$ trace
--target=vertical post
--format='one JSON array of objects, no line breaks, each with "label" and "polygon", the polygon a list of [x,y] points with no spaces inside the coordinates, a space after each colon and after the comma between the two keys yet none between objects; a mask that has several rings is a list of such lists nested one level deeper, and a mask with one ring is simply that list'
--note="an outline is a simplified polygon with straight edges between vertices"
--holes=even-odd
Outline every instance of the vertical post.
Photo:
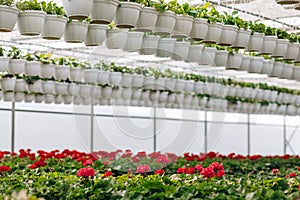
[{"label": "vertical post", "polygon": [[91,108],[90,123],[90,152],[92,153],[94,149],[94,100],[93,98],[91,104]]},{"label": "vertical post", "polygon": [[12,153],[15,152],[15,103],[13,100],[12,104],[12,108],[11,113],[12,111],[11,126],[11,151]]},{"label": "vertical post", "polygon": [[154,127],[153,132],[153,151],[156,152],[157,144],[157,140],[156,125],[156,107],[154,107],[154,111],[153,122],[153,129]]},{"label": "vertical post", "polygon": [[286,117],[284,114],[284,118],[283,131],[283,135],[284,145],[283,143],[284,147],[284,152],[283,152],[285,156],[287,148],[287,142],[286,127]]},{"label": "vertical post", "polygon": [[204,148],[206,154],[208,151],[208,145],[207,130],[207,112],[205,109],[205,113],[204,126]]},{"label": "vertical post", "polygon": [[250,115],[248,112],[247,119],[247,154],[250,155],[251,151],[251,149],[250,142],[251,144],[250,139],[251,139],[250,136]]}]

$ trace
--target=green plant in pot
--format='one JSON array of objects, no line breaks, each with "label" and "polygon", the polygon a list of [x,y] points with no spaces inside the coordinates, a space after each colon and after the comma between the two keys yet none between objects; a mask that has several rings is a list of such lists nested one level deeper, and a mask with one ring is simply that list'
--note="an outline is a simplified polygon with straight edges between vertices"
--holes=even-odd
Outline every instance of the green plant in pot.
[{"label": "green plant in pot", "polygon": [[58,6],[57,4],[51,1],[49,2],[42,1],[41,4],[41,9],[48,14],[52,15],[65,16],[66,16],[66,13],[63,7]]},{"label": "green plant in pot", "polygon": [[257,22],[259,21],[252,22],[254,21],[250,21],[249,24],[249,28],[251,29],[252,33],[252,34],[256,32],[257,33],[265,33],[266,27],[264,24]]}]

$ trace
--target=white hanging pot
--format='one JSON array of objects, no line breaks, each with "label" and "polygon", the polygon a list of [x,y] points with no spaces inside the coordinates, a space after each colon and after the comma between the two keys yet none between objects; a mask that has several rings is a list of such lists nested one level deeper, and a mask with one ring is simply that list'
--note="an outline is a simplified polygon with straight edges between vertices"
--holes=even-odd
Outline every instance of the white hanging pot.
[{"label": "white hanging pot", "polygon": [[285,60],[294,60],[298,57],[299,51],[299,47],[300,47],[299,43],[289,43],[287,51],[284,57]]},{"label": "white hanging pot", "polygon": [[166,91],[160,93],[158,101],[161,103],[166,103],[168,98],[169,93]]},{"label": "white hanging pot", "polygon": [[178,101],[179,109],[180,107],[183,103],[184,98],[184,94],[182,93],[178,94],[177,93],[176,98],[177,103]]},{"label": "white hanging pot", "polygon": [[226,86],[227,96],[236,96],[237,88],[238,87],[230,86]]},{"label": "white hanging pot", "polygon": [[25,98],[25,93],[21,92],[18,92],[14,93],[14,101],[17,102],[22,102]]},{"label": "white hanging pot", "polygon": [[203,91],[204,83],[202,82],[195,82],[193,91],[197,94],[199,94],[203,93]]},{"label": "white hanging pot", "polygon": [[198,64],[204,65],[215,66],[215,62],[214,62],[217,49],[213,47],[205,47],[203,50],[201,57],[201,62]]},{"label": "white hanging pot", "polygon": [[228,57],[226,65],[227,70],[228,69],[239,69],[242,63],[243,55],[240,53],[237,53],[233,54],[229,54]]},{"label": "white hanging pot", "polygon": [[183,61],[187,60],[188,56],[190,43],[188,42],[177,42],[177,40],[174,44],[174,48],[172,56],[172,59],[177,60],[183,60]]},{"label": "white hanging pot", "polygon": [[55,67],[55,71],[54,78],[57,80],[66,80],[69,76],[70,71],[70,67],[69,66],[61,65],[56,65]]},{"label": "white hanging pot", "polygon": [[[0,72],[3,72],[8,71],[9,68],[10,58],[4,57],[0,57]],[[0,7],[1,9],[1,5]]]},{"label": "white hanging pot", "polygon": [[190,105],[192,101],[192,95],[185,95],[183,100],[183,104],[186,105]]},{"label": "white hanging pot", "polygon": [[109,80],[110,72],[106,71],[100,71],[99,80],[98,78],[98,83],[101,85],[105,85],[110,83]]},{"label": "white hanging pot", "polygon": [[42,81],[42,93],[45,94],[54,94],[55,92],[55,82],[51,81]]},{"label": "white hanging pot", "polygon": [[107,26],[105,25],[93,24],[89,24],[87,34],[84,42],[86,46],[101,46],[106,38],[106,36]]},{"label": "white hanging pot", "polygon": [[157,20],[158,16],[158,12],[155,8],[149,7],[142,7],[137,24],[137,28],[134,30],[145,32],[152,32],[152,30],[154,30]]},{"label": "white hanging pot", "polygon": [[111,72],[110,74],[109,81],[110,79],[110,84],[113,85],[120,85],[122,77],[122,73],[120,72]]},{"label": "white hanging pot", "polygon": [[176,79],[176,82],[174,91],[177,92],[183,92],[184,90],[185,85],[185,81],[180,79]]},{"label": "white hanging pot", "polygon": [[[244,93],[243,89],[245,88],[239,86],[238,87],[234,87],[236,88],[235,93],[235,95],[239,97],[243,97],[243,93]],[[232,95],[228,94],[230,95],[228,96],[234,96]]]},{"label": "white hanging pot", "polygon": [[270,99],[268,99],[272,102],[275,102],[277,98],[278,94],[278,92],[276,91],[271,91],[270,95]]},{"label": "white hanging pot", "polygon": [[246,30],[242,28],[240,28],[237,33],[237,35],[235,41],[233,43],[232,48],[237,48],[242,49],[247,48],[248,44],[250,40],[251,32],[250,30]]},{"label": "white hanging pot", "polygon": [[143,86],[145,77],[142,75],[134,75],[132,79],[132,87],[134,88],[138,88]]},{"label": "white hanging pot", "polygon": [[10,60],[9,69],[9,73],[14,75],[17,74],[24,74],[25,72],[25,63],[26,61],[22,59],[12,59]]},{"label": "white hanging pot", "polygon": [[18,16],[20,11],[16,8],[11,6],[1,5],[0,6],[0,20],[1,18],[0,25],[0,32],[9,32],[13,31],[13,27],[14,28],[16,23],[18,19]]},{"label": "white hanging pot", "polygon": [[97,83],[99,78],[100,73],[99,70],[95,69],[85,69],[83,70],[84,78],[84,82],[87,83]]},{"label": "white hanging pot", "polygon": [[150,93],[150,91],[146,90],[148,91],[143,91],[141,95],[142,102],[143,101],[149,101]]},{"label": "white hanging pot", "polygon": [[3,95],[3,100],[7,102],[12,102],[14,99],[14,93],[12,92],[4,92]]},{"label": "white hanging pot", "polygon": [[131,88],[123,88],[122,93],[122,98],[127,100],[131,98],[133,93]]},{"label": "white hanging pot", "polygon": [[127,36],[128,32],[127,30],[117,29],[111,29],[107,31],[107,37],[105,41],[106,47],[109,49],[124,49],[127,40]]},{"label": "white hanging pot", "polygon": [[170,93],[172,94],[169,94],[167,98],[167,102],[173,104],[175,102],[176,98],[176,94],[174,93]]},{"label": "white hanging pot", "polygon": [[52,94],[48,94],[44,95],[44,103],[49,104],[53,103],[55,99],[54,95]]},{"label": "white hanging pot", "polygon": [[34,102],[37,103],[42,103],[44,100],[44,95],[40,94],[35,94],[34,98]]},{"label": "white hanging pot", "polygon": [[42,11],[31,10],[27,10],[25,11],[21,11],[18,18],[18,28],[21,35],[32,36],[36,35],[40,35],[42,33],[46,16],[46,13]]},{"label": "white hanging pot", "polygon": [[239,88],[243,90],[240,92],[242,92],[241,97],[244,98],[250,98],[252,92],[252,88],[246,87],[244,88]]},{"label": "white hanging pot", "polygon": [[64,38],[65,42],[72,43],[80,43],[84,41],[87,35],[88,29],[89,24],[88,23],[84,21],[73,20],[67,23],[64,35]]},{"label": "white hanging pot", "polygon": [[29,94],[25,94],[25,97],[24,102],[30,103],[30,102],[34,101],[34,96],[35,98],[34,94],[28,93]]},{"label": "white hanging pot", "polygon": [[103,98],[107,98],[105,99],[111,98],[112,94],[112,90],[113,91],[111,87],[103,87],[102,90],[102,94]]},{"label": "white hanging pot", "polygon": [[128,34],[126,44],[124,50],[130,52],[132,52],[140,50],[142,46],[144,33],[135,31],[132,31],[128,32]]},{"label": "white hanging pot", "polygon": [[55,94],[60,95],[65,95],[69,93],[67,93],[68,89],[68,83],[62,82],[55,82]]},{"label": "white hanging pot", "polygon": [[156,53],[156,49],[158,48],[159,37],[153,36],[149,35],[151,36],[143,36],[143,39],[141,48],[139,52],[140,54],[149,55],[154,54]]},{"label": "white hanging pot", "polygon": [[260,100],[263,100],[264,92],[264,90],[260,89],[258,89],[257,92],[256,98]]},{"label": "white hanging pot", "polygon": [[99,86],[92,86],[91,89],[91,97],[95,98],[96,99],[100,99],[102,96],[102,88]]},{"label": "white hanging pot", "polygon": [[75,82],[81,82],[83,78],[83,72],[82,68],[78,67],[70,67],[70,71],[69,76],[70,81]]},{"label": "white hanging pot", "polygon": [[198,107],[199,101],[197,96],[193,96],[192,98],[191,105]]},{"label": "white hanging pot", "polygon": [[10,91],[14,91],[15,89],[16,81],[16,77],[11,77],[13,78],[1,78],[0,81],[1,85],[1,89],[3,92]]},{"label": "white hanging pot", "polygon": [[139,18],[139,14],[142,7],[140,4],[133,2],[120,2],[117,10],[116,17],[116,26],[119,28],[134,28],[136,25]]},{"label": "white hanging pot", "polygon": [[37,61],[26,61],[25,66],[25,75],[28,76],[38,76],[40,75],[41,67],[41,63]]},{"label": "white hanging pot", "polygon": [[213,23],[209,23],[208,26],[208,31],[206,37],[203,42],[206,43],[218,43],[220,40],[222,33],[222,29],[223,25],[221,23],[215,22]]},{"label": "white hanging pot", "polygon": [[271,76],[274,77],[280,77],[280,76],[282,72],[284,63],[282,62],[274,62],[273,69]]},{"label": "white hanging pot", "polygon": [[57,104],[62,104],[64,102],[64,98],[60,95],[56,95],[55,98],[54,103]]},{"label": "white hanging pot", "polygon": [[269,90],[264,90],[264,94],[263,95],[262,100],[267,101],[269,101],[271,93],[271,91]]},{"label": "white hanging pot", "polygon": [[242,60],[239,70],[246,71],[248,71],[249,70],[251,57],[249,56],[242,56]]},{"label": "white hanging pot", "polygon": [[[63,103],[66,104],[71,104],[73,101],[73,97],[68,95],[64,95],[66,96],[63,96],[63,100],[64,98]],[[46,98],[46,97],[45,96],[45,98]]]},{"label": "white hanging pot", "polygon": [[184,38],[189,37],[190,34],[193,26],[193,17],[186,15],[177,15],[176,17],[176,21],[174,29],[172,33],[172,37],[177,38]]},{"label": "white hanging pot", "polygon": [[273,75],[272,74],[273,69],[274,61],[270,60],[265,60],[263,61],[262,74],[267,74],[269,76]]},{"label": "white hanging pot", "polygon": [[26,92],[28,90],[27,87],[27,83],[22,79],[17,79],[15,80],[15,84],[14,91],[17,92]]},{"label": "white hanging pot", "polygon": [[164,88],[165,83],[165,79],[160,77],[155,79],[154,80],[154,84],[153,85],[155,90],[163,90]]},{"label": "white hanging pot", "polygon": [[230,46],[235,42],[237,35],[238,31],[238,27],[237,26],[229,25],[223,25],[222,29],[222,33],[220,39],[221,40],[217,43],[220,45],[225,46]]},{"label": "white hanging pot", "polygon": [[201,45],[191,45],[189,46],[188,57],[188,62],[193,62],[200,63],[201,61],[201,57],[203,49],[203,46]]},{"label": "white hanging pot", "polygon": [[51,64],[41,64],[41,69],[40,76],[41,78],[45,78],[49,79],[53,77],[54,77],[55,71],[55,65]]},{"label": "white hanging pot", "polygon": [[52,15],[47,14],[46,16],[44,25],[42,33],[42,38],[44,39],[53,40],[57,40],[61,39],[65,31],[66,26],[67,22],[68,19],[65,17],[64,16]]},{"label": "white hanging pot", "polygon": [[91,92],[92,86],[90,85],[83,84],[78,88],[80,88],[79,93],[80,97],[85,97],[83,98],[89,97],[91,96]]},{"label": "white hanging pot", "polygon": [[193,21],[193,25],[190,36],[193,39],[197,41],[198,40],[204,40],[206,38],[208,31],[208,23],[207,19],[201,18],[195,18]]},{"label": "white hanging pot", "polygon": [[160,35],[169,35],[174,29],[176,22],[176,17],[175,13],[174,13],[170,11],[167,11],[163,12],[159,12],[157,20],[155,30],[154,29],[155,34]]},{"label": "white hanging pot", "polygon": [[277,37],[275,36],[264,36],[264,39],[262,48],[260,52],[260,54],[272,54],[274,50],[275,50]]},{"label": "white hanging pot", "polygon": [[132,86],[132,82],[134,75],[126,73],[122,74],[122,76],[120,85],[123,87],[130,87]]},{"label": "white hanging pot", "polygon": [[264,37],[264,33],[260,33],[254,32],[253,35],[251,35],[247,50],[250,51],[261,51],[263,45]]},{"label": "white hanging pot", "polygon": [[272,57],[284,57],[286,53],[288,48],[289,40],[285,39],[277,39],[276,41],[276,45],[274,50],[272,54]]},{"label": "white hanging pot", "polygon": [[171,38],[160,38],[158,42],[158,46],[157,48],[156,55],[159,57],[171,57],[173,53],[175,44],[175,40],[177,39]]},{"label": "white hanging pot", "polygon": [[288,104],[287,109],[286,111],[288,115],[292,115],[292,116],[296,115],[296,107],[293,105],[289,105]]},{"label": "white hanging pot", "polygon": [[227,61],[228,57],[228,51],[224,50],[217,50],[215,56],[215,65],[218,66],[226,66]]},{"label": "white hanging pot", "polygon": [[68,86],[68,88],[67,93],[72,96],[80,96],[80,85],[75,83],[70,83]]},{"label": "white hanging pot", "polygon": [[249,68],[249,72],[254,73],[261,73],[263,65],[263,62],[264,58],[262,57],[251,57],[251,60]]},{"label": "white hanging pot", "polygon": [[165,80],[165,89],[172,91],[176,90],[175,89],[176,81],[175,79],[167,78]]},{"label": "white hanging pot", "polygon": [[294,65],[292,64],[287,64],[287,63],[283,65],[283,70],[282,70],[280,78],[290,79],[292,78],[293,70]]},{"label": "white hanging pot", "polygon": [[89,17],[91,13],[93,5],[93,0],[84,0],[86,1],[78,0],[62,0],[63,5],[68,17],[72,19],[84,19]]},{"label": "white hanging pot", "polygon": [[93,23],[100,24],[108,24],[112,22],[115,16],[119,3],[117,0],[93,0],[93,6],[91,15],[92,21]]},{"label": "white hanging pot", "polygon": [[295,66],[293,69],[292,79],[299,81],[300,81],[300,67],[299,66]]},{"label": "white hanging pot", "polygon": [[123,88],[116,88],[112,91],[112,95],[111,98],[116,99],[122,99],[122,92]]},{"label": "white hanging pot", "polygon": [[192,80],[186,80],[185,83],[184,90],[183,91],[187,93],[191,93],[193,91],[195,82]]},{"label": "white hanging pot", "polygon": [[144,81],[143,88],[148,89],[154,90],[155,77],[151,77],[153,76],[149,77],[145,77]]},{"label": "white hanging pot", "polygon": [[35,81],[31,84],[28,84],[28,88],[29,92],[34,93],[42,93],[42,82],[41,80],[37,80]]},{"label": "white hanging pot", "polygon": [[132,96],[133,99],[136,100],[140,100],[142,93],[142,89],[136,89],[138,90],[134,90]]},{"label": "white hanging pot", "polygon": [[83,102],[82,101],[81,97],[74,97],[73,100],[73,104],[75,105],[79,105]]}]

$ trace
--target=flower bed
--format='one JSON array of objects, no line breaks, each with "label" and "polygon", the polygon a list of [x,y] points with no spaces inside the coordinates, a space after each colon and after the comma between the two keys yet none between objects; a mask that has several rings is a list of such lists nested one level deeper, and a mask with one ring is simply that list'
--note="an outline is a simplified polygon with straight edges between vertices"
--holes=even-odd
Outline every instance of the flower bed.
[{"label": "flower bed", "polygon": [[185,199],[192,199],[196,198],[205,199],[294,199],[300,198],[300,177],[299,156],[273,156],[263,157],[259,155],[249,156],[230,154],[226,156],[211,152],[207,154],[192,155],[187,153],[180,157],[169,153],[163,154],[154,152],[150,154],[140,152],[134,155],[130,150],[110,152],[101,151],[89,154],[72,150],[65,150],[61,152],[57,150],[49,152],[41,151],[34,153],[29,150],[22,150],[18,153],[0,152],[0,200],[13,194],[11,193],[28,191],[29,194],[47,199],[164,199],[180,198]]}]

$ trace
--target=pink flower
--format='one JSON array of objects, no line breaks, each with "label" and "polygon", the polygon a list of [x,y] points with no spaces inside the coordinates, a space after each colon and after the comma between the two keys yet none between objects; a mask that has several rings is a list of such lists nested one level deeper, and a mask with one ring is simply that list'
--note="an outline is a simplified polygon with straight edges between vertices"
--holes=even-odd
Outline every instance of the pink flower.
[{"label": "pink flower", "polygon": [[156,159],[157,164],[158,163],[165,163],[166,164],[170,162],[170,161],[166,156],[162,155],[160,156]]},{"label": "pink flower", "polygon": [[92,165],[92,161],[93,160],[89,159],[87,160],[83,163],[83,167],[84,166]]},{"label": "pink flower", "polygon": [[156,170],[154,174],[161,175],[165,174],[164,173],[164,170],[163,169],[160,169]]},{"label": "pink flower", "polygon": [[280,172],[279,171],[278,169],[272,169],[272,174],[276,175]]},{"label": "pink flower", "polygon": [[136,172],[136,173],[143,174],[147,173],[151,171],[149,165],[145,164],[143,165],[141,165],[137,167]]},{"label": "pink flower", "polygon": [[104,177],[108,177],[113,175],[114,174],[110,171],[106,171],[104,174]]},{"label": "pink flower", "polygon": [[77,176],[86,177],[91,177],[95,176],[95,172],[93,168],[86,167],[88,168],[82,168],[78,170],[77,175]]}]

